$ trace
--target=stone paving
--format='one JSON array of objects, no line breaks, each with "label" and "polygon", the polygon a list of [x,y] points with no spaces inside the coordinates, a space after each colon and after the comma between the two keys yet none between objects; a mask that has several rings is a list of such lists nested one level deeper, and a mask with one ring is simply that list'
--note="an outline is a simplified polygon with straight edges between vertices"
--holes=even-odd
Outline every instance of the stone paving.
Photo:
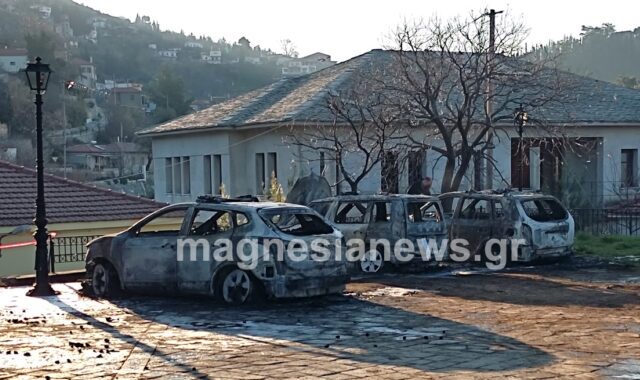
[{"label": "stone paving", "polygon": [[[0,288],[0,378],[165,378],[258,379],[268,378],[381,379],[446,378],[613,378],[640,379],[640,286],[599,284],[530,276],[474,276],[450,278],[434,278],[416,275],[390,275],[350,285],[347,295],[308,300],[279,302],[232,309],[203,299],[156,298],[134,296],[113,301],[94,300],[78,295],[78,283],[54,285],[60,296],[38,299],[25,297],[26,288]],[[524,289],[524,297],[515,294]]]}]

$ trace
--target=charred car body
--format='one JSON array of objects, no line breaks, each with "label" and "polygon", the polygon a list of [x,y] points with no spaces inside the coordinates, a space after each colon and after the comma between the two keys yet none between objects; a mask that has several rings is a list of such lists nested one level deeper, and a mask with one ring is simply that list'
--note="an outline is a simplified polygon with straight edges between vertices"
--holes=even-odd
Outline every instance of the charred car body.
[{"label": "charred car body", "polygon": [[[447,232],[443,217],[441,204],[437,197],[422,195],[394,194],[378,194],[374,195],[343,195],[317,200],[311,203],[311,207],[323,215],[343,233],[346,240],[355,239],[360,239],[364,241],[366,253],[357,264],[357,269],[365,273],[375,273],[380,271],[385,264],[386,258],[392,265],[407,264],[416,264],[423,261],[422,250],[429,240],[437,242],[438,246],[447,236]],[[398,261],[396,255],[383,251],[380,246],[373,247],[369,245],[372,240],[388,240],[391,250],[400,239],[408,239],[416,249],[413,253],[413,260],[406,262]],[[448,251],[444,251],[444,260]]]},{"label": "charred car body", "polygon": [[[331,256],[325,261],[320,262],[309,259],[293,262],[285,254],[282,261],[276,255],[260,256],[241,255],[237,251],[238,243],[244,239],[256,241],[260,249],[266,241],[279,242],[285,245],[293,239],[308,240],[319,236],[329,239],[340,239],[342,235],[310,208],[292,204],[204,198],[196,202],[171,205],[152,213],[121,233],[101,237],[89,243],[86,260],[88,284],[95,295],[105,297],[120,290],[151,292],[211,295],[228,303],[240,304],[250,300],[255,293],[261,291],[274,298],[314,296],[342,292],[348,279],[346,265]],[[180,256],[178,246],[186,239],[208,243],[212,248],[223,239],[233,242],[233,260],[215,260],[203,244],[194,244]],[[175,228],[157,228],[166,225],[166,219],[175,219]],[[258,260],[252,264],[246,261]]]},{"label": "charred car body", "polygon": [[574,220],[568,210],[553,196],[530,192],[502,191],[459,192],[446,193],[439,195],[449,227],[450,239],[467,239],[472,254],[483,255],[486,242],[490,239],[506,239],[511,240],[520,239],[525,244],[520,244],[516,252],[508,252],[508,257],[526,262],[538,259],[551,259],[564,257],[571,254],[574,241]]}]

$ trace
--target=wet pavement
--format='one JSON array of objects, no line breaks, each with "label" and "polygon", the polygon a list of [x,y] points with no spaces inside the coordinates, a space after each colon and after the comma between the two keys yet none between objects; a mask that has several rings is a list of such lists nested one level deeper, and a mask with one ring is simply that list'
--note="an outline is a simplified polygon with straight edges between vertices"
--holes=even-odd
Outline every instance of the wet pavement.
[{"label": "wet pavement", "polygon": [[478,274],[465,276],[387,275],[351,284],[346,295],[232,308],[201,299],[158,298],[136,296],[110,301],[88,299],[78,294],[79,284],[55,284],[60,296],[38,299],[25,297],[26,288],[0,288],[0,378],[209,378],[213,379],[312,378],[341,379],[363,378],[398,379],[429,378],[640,378],[640,289],[639,285],[609,282],[589,282],[545,274]]}]

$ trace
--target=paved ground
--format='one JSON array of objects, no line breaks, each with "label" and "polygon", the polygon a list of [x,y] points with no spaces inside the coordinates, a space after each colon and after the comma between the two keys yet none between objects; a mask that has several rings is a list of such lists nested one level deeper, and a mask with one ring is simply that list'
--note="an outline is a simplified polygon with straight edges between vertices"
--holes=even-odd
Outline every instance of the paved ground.
[{"label": "paved ground", "polygon": [[134,297],[110,302],[92,300],[76,294],[77,283],[55,285],[61,296],[42,299],[25,298],[25,288],[0,288],[0,378],[236,378],[240,379],[321,377],[328,379],[375,378],[384,379],[443,378],[611,378],[640,379],[640,285],[634,284],[640,273],[594,271],[583,269],[570,271],[546,268],[506,274],[475,274],[463,276],[419,275],[387,275],[350,284],[348,295],[302,301],[273,303],[245,308],[229,308],[200,299],[169,299]]}]

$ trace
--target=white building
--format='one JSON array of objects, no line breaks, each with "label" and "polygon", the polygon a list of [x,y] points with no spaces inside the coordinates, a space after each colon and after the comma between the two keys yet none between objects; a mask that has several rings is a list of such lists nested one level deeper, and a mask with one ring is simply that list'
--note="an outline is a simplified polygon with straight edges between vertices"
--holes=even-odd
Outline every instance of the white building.
[{"label": "white building", "polygon": [[72,61],[73,64],[78,66],[80,70],[80,75],[77,79],[77,82],[83,86],[92,89],[96,88],[97,79],[97,75],[96,68],[91,57],[89,61],[79,58],[74,58]]},{"label": "white building", "polygon": [[172,49],[164,50],[160,50],[156,53],[162,58],[169,59],[177,59],[178,52],[181,49],[175,48]]},{"label": "white building", "polygon": [[201,49],[203,48],[203,44],[199,42],[193,41],[187,41],[186,43],[185,41],[184,47],[191,48],[196,48]]},{"label": "white building", "polygon": [[204,52],[201,56],[201,60],[207,63],[212,64],[221,64],[222,62],[222,52],[219,50],[211,50],[208,54],[204,54]]},{"label": "white building", "polygon": [[28,54],[26,49],[0,49],[0,71],[3,71],[11,73],[16,73],[25,68],[27,64],[28,60]]},{"label": "white building", "polygon": [[[361,68],[389,61],[388,51],[374,50],[368,53],[309,75],[285,79],[266,87],[144,131],[139,134],[151,137],[155,185],[155,199],[159,201],[176,202],[192,200],[202,194],[217,193],[222,183],[230,195],[260,194],[273,173],[287,192],[296,179],[313,171],[322,174],[333,184],[340,182],[334,161],[316,151],[306,151],[292,143],[288,136],[305,128],[322,128],[335,119],[327,107],[327,96],[345,90],[355,79]],[[520,168],[524,168],[522,178],[524,188],[542,189],[561,196],[582,197],[592,204],[608,200],[621,191],[638,193],[638,150],[640,146],[640,91],[588,78],[575,76],[580,85],[573,90],[572,99],[567,105],[570,116],[558,113],[554,123],[561,126],[571,138],[578,138],[589,149],[557,151],[546,145],[553,137],[527,132],[525,138],[527,165],[520,166],[519,139],[509,110],[510,121],[501,126],[505,134],[495,139],[493,153],[497,166],[492,172],[493,188],[515,187],[520,180]],[[401,162],[393,187],[400,192],[406,192],[409,186],[423,176],[432,176],[436,192],[440,187],[445,161],[433,150],[413,151],[409,160]],[[373,193],[381,190],[381,167],[377,165],[360,184],[359,191]],[[460,188],[467,189],[474,185],[474,169],[470,168]],[[424,128],[413,128],[412,133],[419,137],[428,135]],[[360,164],[356,156],[347,164],[355,168]],[[481,166],[484,175],[488,176],[489,170]]]},{"label": "white building", "polygon": [[282,62],[282,73],[285,77],[305,75],[318,71],[336,64],[336,62],[331,60],[331,56],[323,53],[318,52],[307,56],[299,58],[293,58]]}]

